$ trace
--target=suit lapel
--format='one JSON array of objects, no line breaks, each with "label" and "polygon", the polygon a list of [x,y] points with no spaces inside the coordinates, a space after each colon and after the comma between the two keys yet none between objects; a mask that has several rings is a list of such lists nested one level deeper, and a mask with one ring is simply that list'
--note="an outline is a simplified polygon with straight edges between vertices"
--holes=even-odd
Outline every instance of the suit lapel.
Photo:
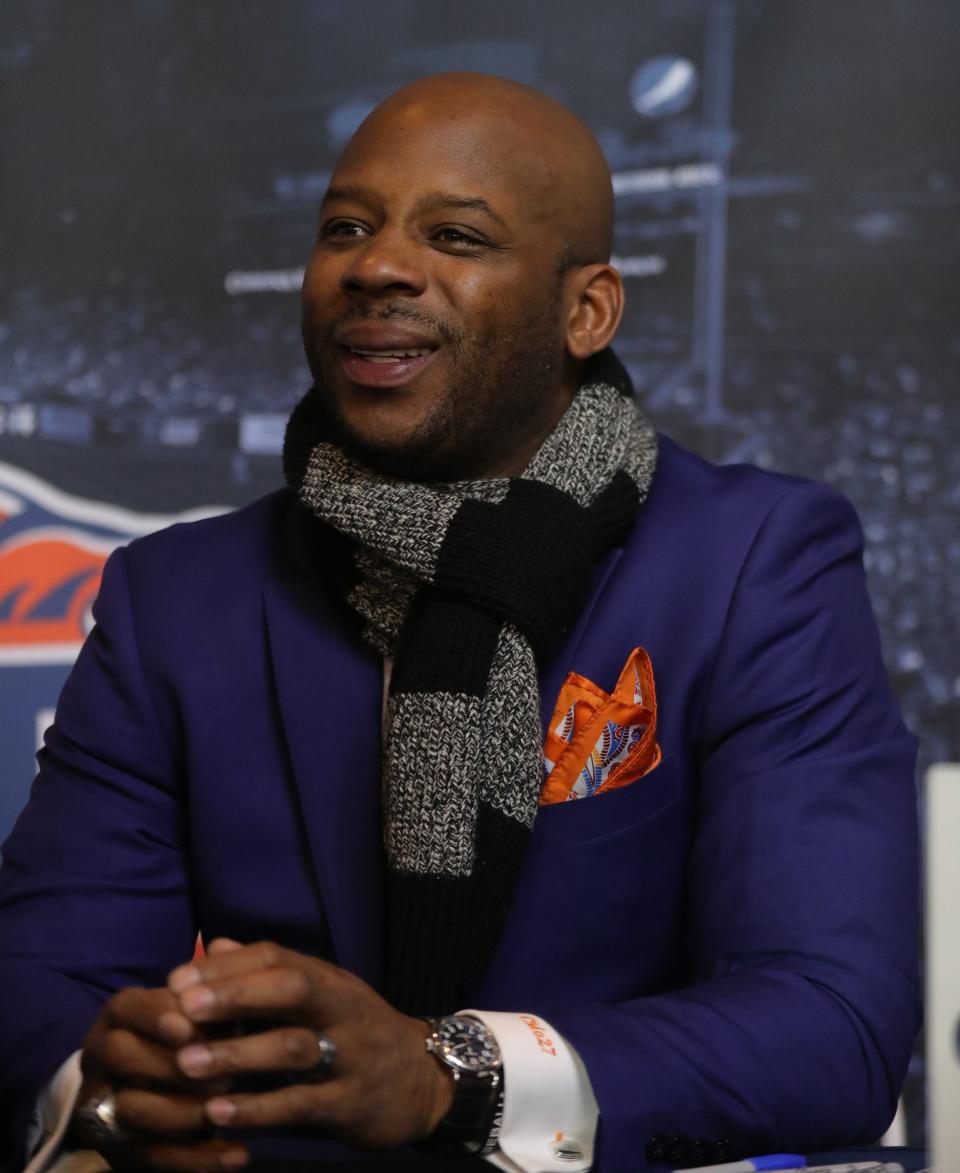
[{"label": "suit lapel", "polygon": [[380,714],[382,673],[380,657],[362,646],[321,598],[318,584],[291,582],[270,584],[265,590],[265,610],[280,713],[300,800],[308,842],[319,883],[337,963],[377,986],[382,960],[382,859],[380,841]]},{"label": "suit lapel", "polygon": [[574,658],[596,606],[602,595],[607,583],[623,552],[622,547],[616,547],[608,552],[595,569],[592,592],[576,623],[555,655],[540,674],[540,702],[542,734],[544,738],[558,697],[567,673],[571,671]]}]

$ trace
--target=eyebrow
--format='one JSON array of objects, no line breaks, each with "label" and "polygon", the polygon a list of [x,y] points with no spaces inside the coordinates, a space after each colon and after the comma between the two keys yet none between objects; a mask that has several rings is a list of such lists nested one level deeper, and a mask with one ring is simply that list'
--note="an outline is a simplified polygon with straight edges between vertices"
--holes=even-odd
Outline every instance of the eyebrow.
[{"label": "eyebrow", "polygon": [[328,187],[321,200],[321,207],[338,200],[347,201],[353,201],[370,205],[376,202],[371,194],[367,189],[358,186],[348,185]]},{"label": "eyebrow", "polygon": [[507,228],[506,222],[491,206],[484,198],[477,196],[472,197],[455,195],[441,192],[437,192],[426,195],[418,202],[418,209],[425,211],[445,209],[475,211],[487,216],[502,227]]},{"label": "eyebrow", "polygon": [[[426,195],[417,201],[417,210],[422,212],[447,209],[456,210],[468,210],[481,213],[505,229],[507,225],[505,221],[482,196],[461,196],[443,192],[434,192]],[[328,188],[321,202],[321,207],[335,201],[353,201],[370,206],[378,206],[380,202],[371,191],[363,187],[351,185],[341,185]]]}]

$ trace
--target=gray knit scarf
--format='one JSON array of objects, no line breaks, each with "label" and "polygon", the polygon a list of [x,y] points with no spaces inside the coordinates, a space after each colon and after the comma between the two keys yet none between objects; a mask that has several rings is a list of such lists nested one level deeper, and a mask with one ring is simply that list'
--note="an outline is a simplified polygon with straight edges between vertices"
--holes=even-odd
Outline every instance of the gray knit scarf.
[{"label": "gray knit scarf", "polygon": [[402,482],[369,470],[315,432],[309,394],[292,415],[285,446],[286,473],[304,505],[328,526],[350,539],[355,573],[346,599],[362,621],[365,640],[394,661],[385,715],[383,769],[383,832],[387,861],[387,995],[408,1013],[444,1013],[453,1009],[490,962],[506,918],[544,782],[538,672],[577,618],[589,594],[592,569],[601,553],[624,540],[649,489],[658,453],[655,433],[630,396],[629,379],[609,350],[592,360],[576,397],[520,477],[446,484]]}]

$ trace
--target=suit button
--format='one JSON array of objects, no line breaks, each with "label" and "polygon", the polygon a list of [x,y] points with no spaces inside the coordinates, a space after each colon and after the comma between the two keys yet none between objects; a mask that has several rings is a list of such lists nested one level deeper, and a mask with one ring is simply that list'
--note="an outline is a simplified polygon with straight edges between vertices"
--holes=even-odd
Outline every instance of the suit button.
[{"label": "suit button", "polygon": [[677,1134],[668,1139],[665,1158],[666,1162],[676,1167],[689,1164],[688,1158],[689,1152],[689,1142],[687,1137],[681,1134]]},{"label": "suit button", "polygon": [[676,1169],[726,1162],[735,1159],[736,1153],[735,1147],[730,1139],[722,1139],[715,1141],[702,1137],[691,1138],[683,1134],[666,1135],[658,1134],[648,1140],[646,1148],[646,1158],[652,1164],[667,1164]]},{"label": "suit button", "polygon": [[669,1137],[662,1134],[657,1134],[648,1141],[646,1148],[646,1154],[647,1160],[651,1163],[661,1163],[665,1161]]}]

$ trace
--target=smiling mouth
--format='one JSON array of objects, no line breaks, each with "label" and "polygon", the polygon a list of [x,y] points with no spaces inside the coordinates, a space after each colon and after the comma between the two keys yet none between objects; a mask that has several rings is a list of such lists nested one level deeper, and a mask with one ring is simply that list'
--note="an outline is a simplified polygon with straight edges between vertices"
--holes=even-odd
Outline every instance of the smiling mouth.
[{"label": "smiling mouth", "polygon": [[356,386],[379,390],[398,388],[412,382],[434,361],[440,352],[438,348],[432,346],[406,347],[400,346],[375,348],[353,347],[341,342],[340,347],[342,367],[348,379]]},{"label": "smiling mouth", "polygon": [[395,363],[407,360],[425,357],[433,353],[433,348],[382,350],[368,350],[354,347],[344,346],[345,350],[350,354],[358,356],[367,361],[377,363]]}]

